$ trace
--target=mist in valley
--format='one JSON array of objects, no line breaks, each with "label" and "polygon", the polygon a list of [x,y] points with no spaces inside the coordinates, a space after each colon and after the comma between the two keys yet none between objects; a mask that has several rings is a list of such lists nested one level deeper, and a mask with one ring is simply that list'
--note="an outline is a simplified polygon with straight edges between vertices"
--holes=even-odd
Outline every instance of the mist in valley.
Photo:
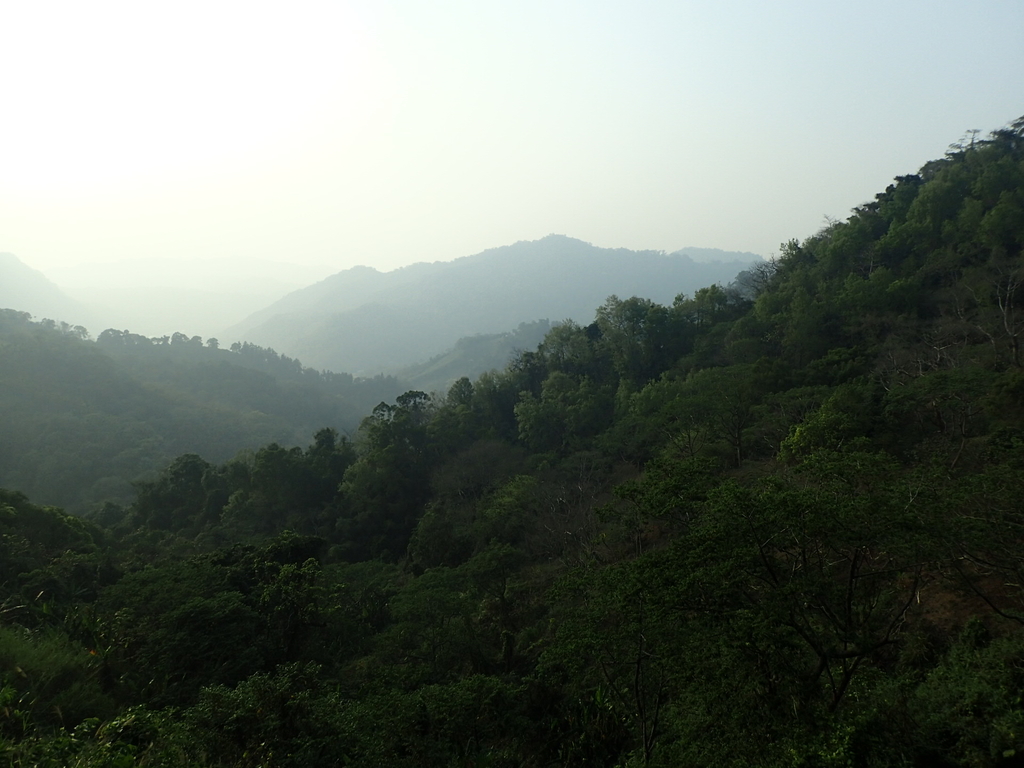
[{"label": "mist in valley", "polygon": [[811,6],[796,2],[517,3],[136,3],[102,0],[87,4],[5,4],[0,17],[0,445],[0,764],[51,768],[377,766],[383,767],[858,766],[1010,768],[1024,755],[1024,534],[1024,119],[1019,101],[1024,5],[878,2]]}]

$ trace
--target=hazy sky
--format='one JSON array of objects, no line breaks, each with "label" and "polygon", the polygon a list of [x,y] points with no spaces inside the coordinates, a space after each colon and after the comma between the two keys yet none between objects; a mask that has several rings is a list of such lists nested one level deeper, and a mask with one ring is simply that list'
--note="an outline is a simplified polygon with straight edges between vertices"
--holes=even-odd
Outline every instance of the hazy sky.
[{"label": "hazy sky", "polygon": [[208,259],[252,258],[342,269],[360,263],[388,269],[416,261],[445,260],[556,232],[608,247],[673,250],[689,245],[771,254],[782,241],[812,235],[828,216],[842,218],[893,179],[940,155],[968,129],[994,130],[1024,113],[1024,1],[728,1],[610,2],[396,0],[391,2],[44,2],[0,5],[0,246],[59,282],[62,269],[93,262],[151,258]]}]

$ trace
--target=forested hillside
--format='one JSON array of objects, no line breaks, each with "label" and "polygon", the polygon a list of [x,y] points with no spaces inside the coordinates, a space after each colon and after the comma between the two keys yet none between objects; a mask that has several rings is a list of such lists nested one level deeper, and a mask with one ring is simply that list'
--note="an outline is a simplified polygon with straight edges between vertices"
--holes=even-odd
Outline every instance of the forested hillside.
[{"label": "forested hillside", "polygon": [[216,340],[176,335],[154,339],[124,331],[106,330],[93,342],[85,328],[47,320],[36,322],[26,313],[0,309],[0,485],[29,493],[34,500],[80,512],[107,500],[128,502],[135,493],[130,483],[146,473],[154,474],[180,453],[197,452],[219,462],[274,440],[289,445],[300,444],[322,426],[354,433],[362,416],[383,398],[391,399],[400,391],[396,380],[384,377],[364,380],[341,374],[314,371],[273,351],[245,343],[221,350]]},{"label": "forested hillside", "polygon": [[414,390],[372,409],[353,444],[321,428],[305,450],[271,445],[228,462],[182,454],[126,504],[83,521],[10,492],[0,496],[0,749],[11,765],[143,766],[932,766],[1009,767],[1024,762],[1024,512],[1024,360],[1024,118],[902,177],[857,210],[744,274],[729,288],[710,286],[661,304],[645,298],[608,298],[589,324],[562,323],[502,371],[459,380],[440,402]]}]

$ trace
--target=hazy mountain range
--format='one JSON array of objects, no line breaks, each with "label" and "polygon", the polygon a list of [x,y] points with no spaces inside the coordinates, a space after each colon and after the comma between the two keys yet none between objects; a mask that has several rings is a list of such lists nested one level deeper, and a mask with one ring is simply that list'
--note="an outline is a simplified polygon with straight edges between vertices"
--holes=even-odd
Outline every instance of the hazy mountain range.
[{"label": "hazy mountain range", "polygon": [[96,335],[109,326],[151,336],[159,336],[182,332],[188,335],[212,336],[291,291],[312,283],[330,274],[332,270],[328,267],[228,256],[222,258],[201,260],[185,257],[177,259],[146,258],[133,261],[76,264],[51,276],[70,295],[91,308],[100,324],[87,326]]},{"label": "hazy mountain range", "polygon": [[0,254],[0,307],[30,312],[33,316],[85,326],[95,337],[108,327],[156,337],[177,332],[208,337],[276,300],[289,291],[303,287],[330,274],[330,267],[228,257],[208,260],[143,258],[133,261],[71,263],[52,275],[32,268],[10,253]]},{"label": "hazy mountain range", "polygon": [[27,312],[37,317],[67,322],[72,325],[81,325],[93,330],[96,318],[91,310],[69,296],[41,272],[30,267],[10,253],[0,253],[0,308],[9,308]]},{"label": "hazy mountain range", "polygon": [[365,375],[400,372],[424,388],[441,388],[451,379],[505,365],[510,349],[533,348],[544,333],[538,326],[522,337],[521,325],[570,319],[587,325],[607,296],[641,296],[662,303],[714,283],[728,283],[759,256],[701,248],[688,248],[672,253],[601,248],[564,236],[552,235],[537,241],[524,241],[447,262],[419,263],[385,273],[366,266],[350,268],[281,296],[297,282],[323,272],[323,268],[296,267],[292,285],[271,279],[277,264],[226,259],[209,262],[172,261],[114,265],[80,265],[62,272],[61,280],[76,286],[75,296],[10,254],[0,254],[0,306],[85,327],[95,336],[108,327],[156,336],[174,334],[217,336],[223,345],[247,341],[295,357],[313,368]]},{"label": "hazy mountain range", "polygon": [[610,295],[642,297],[669,304],[677,296],[716,283],[728,283],[759,256],[692,248],[694,257],[685,250],[672,253],[603,248],[555,234],[541,239],[492,249],[449,262],[421,263],[384,273],[365,266],[350,268],[308,287],[293,292],[224,332],[222,340],[243,339],[298,358],[309,366],[364,375],[396,370],[435,356],[451,348],[461,338],[476,334],[506,333],[523,323],[542,319],[592,322],[595,310]]}]

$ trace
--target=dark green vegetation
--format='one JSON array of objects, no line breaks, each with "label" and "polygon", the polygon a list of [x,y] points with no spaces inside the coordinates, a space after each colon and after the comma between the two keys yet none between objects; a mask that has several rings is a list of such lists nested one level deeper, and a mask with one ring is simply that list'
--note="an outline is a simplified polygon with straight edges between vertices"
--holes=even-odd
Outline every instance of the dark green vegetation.
[{"label": "dark green vegetation", "polygon": [[0,499],[0,748],[11,765],[74,766],[971,766],[1020,766],[1024,744],[1024,381],[1020,345],[1024,319],[1024,120],[905,176],[850,217],[784,249],[780,259],[743,275],[732,289],[706,288],[666,306],[642,299],[608,299],[589,326],[562,324],[501,372],[460,380],[441,402],[411,391],[372,410],[354,446],[323,429],[306,450],[273,445],[218,465],[191,454],[178,457],[130,503],[82,521],[7,492]]},{"label": "dark green vegetation", "polygon": [[105,330],[94,343],[84,328],[51,321],[33,322],[27,313],[0,309],[0,486],[22,490],[38,502],[58,505],[80,513],[105,500],[130,501],[135,494],[130,483],[145,473],[154,473],[184,452],[198,453],[213,461],[225,461],[246,446],[256,447],[274,441],[290,445],[303,443],[314,431],[326,426],[353,433],[363,415],[383,398],[392,399],[400,390],[394,378],[354,379],[351,375],[316,372],[270,350],[246,344],[220,350],[216,341],[182,335],[153,339],[123,331]]}]

